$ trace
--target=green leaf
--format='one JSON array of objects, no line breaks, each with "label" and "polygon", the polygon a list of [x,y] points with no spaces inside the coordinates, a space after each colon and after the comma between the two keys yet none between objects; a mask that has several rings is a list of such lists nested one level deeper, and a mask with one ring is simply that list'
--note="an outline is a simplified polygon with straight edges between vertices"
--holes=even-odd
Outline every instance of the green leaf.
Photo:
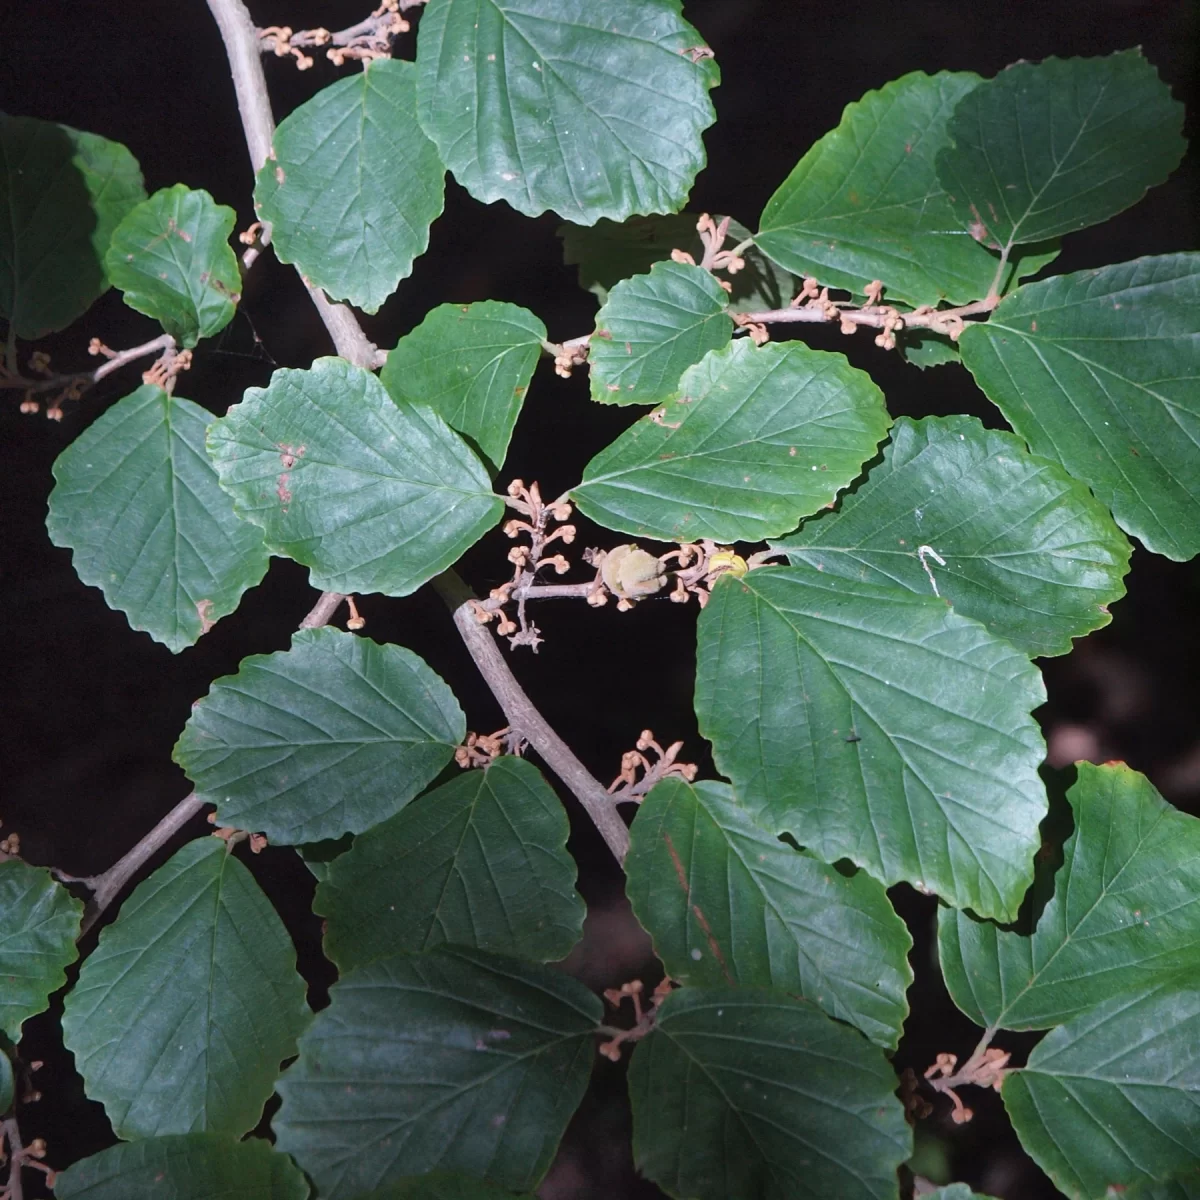
[{"label": "green leaf", "polygon": [[949,142],[936,156],[937,175],[950,198],[960,226],[977,241],[996,249],[1046,240],[1103,221],[1139,201],[1148,188],[1164,181],[1178,164],[1187,146],[1181,135],[1183,110],[1137,48],[1101,58],[1047,59],[1038,64],[1019,62],[963,96],[947,126]]},{"label": "green leaf", "polygon": [[416,123],[416,68],[413,63],[385,58],[366,62],[362,71],[328,86],[291,113],[276,129],[271,156],[256,176],[255,205],[259,217],[273,224],[272,243],[281,261],[295,264],[305,277],[334,297],[373,314],[412,270],[414,260],[428,248],[430,224],[442,213],[445,169],[435,148]]},{"label": "green leaf", "polygon": [[421,951],[445,942],[541,961],[561,960],[581,936],[585,905],[575,890],[576,865],[565,849],[570,826],[561,803],[532,763],[506,755],[484,770],[473,770],[432,791],[389,820],[358,836],[351,850],[334,861],[314,900],[314,910],[326,918],[324,950],[342,973],[380,957],[400,951]]},{"label": "green leaf", "polygon": [[1155,981],[1132,993],[1110,999],[1052,1031],[1031,1051],[1025,1068],[1008,1074],[1002,1088],[1003,1101],[1023,1147],[1068,1197],[1100,1198],[1148,1181],[1164,1181],[1185,1169],[1200,1167],[1200,1143],[1195,1135],[1200,1121],[1200,994],[1193,971],[1175,983]]},{"label": "green leaf", "polygon": [[660,404],[679,394],[681,374],[712,350],[720,350],[732,340],[733,326],[727,314],[728,297],[712,274],[698,267],[670,261],[655,264],[648,275],[640,275],[616,284],[596,318],[596,329],[589,341],[589,359],[592,400],[614,404]]},{"label": "green leaf", "polygon": [[[49,996],[66,982],[66,969],[77,957],[75,940],[78,936],[83,905],[52,879],[48,870],[25,863],[17,858],[0,860],[0,1032],[15,1044],[20,1040],[22,1022],[47,1008]],[[0,1104],[0,1113],[8,1106]]]},{"label": "green leaf", "polygon": [[300,844],[295,848],[306,867],[318,882],[323,882],[327,879],[332,864],[335,859],[348,851],[354,843],[354,834],[345,834],[340,837]]},{"label": "green leaf", "polygon": [[828,504],[859,474],[863,462],[872,456],[889,423],[881,392],[865,373],[850,367],[843,355],[811,350],[798,343],[757,347],[745,339],[707,356],[681,377],[678,398],[638,421],[591,461],[573,495],[584,514],[608,528],[669,541],[701,539],[754,541],[792,531],[800,518]]},{"label": "green leaf", "polygon": [[1034,452],[1061,463],[1111,508],[1118,523],[1155,552],[1182,561],[1200,552],[1200,337],[1200,253],[1153,257],[1053,278],[1026,286],[1000,304],[987,323],[971,325],[959,340],[963,359],[981,387]]},{"label": "green leaf", "polygon": [[1200,1200],[1200,1170],[1191,1171],[1162,1183],[1153,1184],[1137,1188],[1133,1193],[1135,1200]]},{"label": "green leaf", "polygon": [[[620,224],[603,218],[591,227],[564,222],[556,231],[563,241],[564,264],[578,266],[578,284],[606,303],[608,290],[625,278],[649,272],[656,262],[668,260],[676,247],[689,253],[699,263],[705,250],[697,229],[698,213],[680,213],[630,218]],[[725,302],[735,308],[751,310],[785,307],[798,289],[791,275],[778,266],[752,244],[741,253],[746,266],[727,279],[732,289]],[[729,250],[751,237],[749,229],[730,217],[724,248]],[[714,214],[713,220],[718,223],[725,218]]]},{"label": "green leaf", "polygon": [[246,868],[219,838],[193,839],[135,889],[82,966],[78,982],[67,998],[62,1022],[65,1044],[72,1051],[89,1096],[103,1104],[117,1137],[128,1140],[165,1134],[213,1131],[237,1137],[256,1126],[284,1060],[296,1053],[296,1040],[310,1019],[292,941],[275,911]]},{"label": "green leaf", "polygon": [[543,323],[528,310],[506,302],[484,301],[469,305],[443,304],[432,310],[418,327],[406,336],[390,351],[379,378],[399,406],[424,404],[436,411],[449,426],[467,438],[494,474],[500,470],[547,332]]},{"label": "green leaf", "polygon": [[754,824],[726,784],[707,782],[691,785],[673,778],[659,783],[642,802],[631,832],[631,847],[626,863],[627,891],[636,916],[654,939],[655,950],[672,978],[683,985],[736,985],[770,987],[806,998],[837,1019],[852,1023],[877,1044],[896,1049],[908,1008],[904,995],[914,979],[906,957],[913,941],[880,885],[861,872],[849,877],[779,841]]},{"label": "green leaf", "polygon": [[290,650],[243,659],[236,675],[216,680],[207,696],[196,703],[173,755],[206,801],[217,805],[220,823],[266,833],[272,842],[295,844],[359,833],[396,813],[440,772],[465,736],[465,719],[450,689],[418,656],[407,650],[327,627],[296,632]]},{"label": "green leaf", "polygon": [[832,578],[809,568],[760,568],[739,579],[718,579],[698,626],[696,707],[701,733],[713,742],[714,760],[752,816],[771,832],[788,832],[826,862],[849,858],[887,885],[903,880],[983,915],[1012,920],[1033,874],[1033,858],[1047,802],[1037,768],[1044,755],[1044,741],[1029,713],[1046,699],[1040,675],[1021,652],[936,599],[857,580]]},{"label": "green leaf", "polygon": [[854,1031],[830,1020],[811,1005],[776,991],[685,988],[670,995],[660,1007],[654,1031],[636,1046],[629,1070],[634,1157],[640,1171],[673,1196],[699,1200],[727,1200],[730,1196],[785,1200],[800,1196],[826,1196],[849,1200],[897,1196],[896,1168],[912,1153],[912,1137],[894,1093],[896,1078],[884,1055]]},{"label": "green leaf", "polygon": [[376,376],[339,358],[321,358],[308,370],[276,370],[267,389],[253,388],[209,429],[208,447],[223,486],[233,497],[238,515],[264,528],[268,548],[310,567],[312,585],[322,590],[407,595],[451,565],[500,518],[504,501],[492,493],[482,464],[440,416],[424,406],[394,403]]},{"label": "green leaf", "polygon": [[953,363],[961,363],[961,357],[957,345],[946,336],[919,328],[901,331],[897,339],[897,349],[904,361],[924,370],[931,367]]},{"label": "green leaf", "polygon": [[1131,548],[1102,506],[1058,465],[1027,453],[1021,440],[1008,433],[986,430],[975,418],[956,416],[915,421],[901,417],[894,426],[882,462],[872,468],[866,482],[843,499],[838,511],[813,517],[796,533],[772,544],[787,551],[793,565],[805,564],[835,576],[897,586],[922,596],[935,591],[964,616],[972,617],[1032,656],[1069,653],[1072,639],[1109,623],[1108,606],[1123,595]]},{"label": "green leaf", "polygon": [[671,212],[681,209],[705,156],[700,134],[716,119],[708,92],[720,79],[715,63],[690,52],[705,45],[697,30],[681,18],[679,0],[608,0],[600,11],[588,0],[431,0],[422,18],[417,49],[419,120],[459,182],[483,203],[502,199],[530,217],[549,209],[584,225],[606,216],[619,221],[635,213]]},{"label": "green leaf", "polygon": [[103,262],[114,228],[145,195],[139,164],[125,146],[97,135],[29,117],[12,117],[0,112],[0,316],[8,320],[15,337],[31,340],[66,327],[84,312],[109,286]]},{"label": "green leaf", "polygon": [[119,1144],[80,1161],[58,1175],[54,1194],[61,1200],[127,1200],[131,1197],[161,1197],[165,1200],[211,1200],[215,1197],[235,1197],[239,1200],[307,1200],[310,1189],[302,1174],[285,1155],[275,1152],[265,1140],[232,1141],[225,1134],[193,1133],[152,1138]]},{"label": "green leaf", "polygon": [[340,1200],[403,1177],[439,1168],[484,1176],[503,1188],[532,1189],[548,1169],[560,1138],[586,1087],[594,1054],[593,1035],[601,1016],[600,1002],[579,983],[552,969],[463,948],[443,948],[424,955],[396,955],[357,969],[331,987],[331,1001],[301,1040],[300,1058],[278,1084],[284,1105],[273,1123],[280,1149],[290,1152],[316,1183],[324,1200]]},{"label": "green leaf", "polygon": [[[355,1200],[519,1200],[516,1194],[470,1176],[440,1171],[395,1181],[388,1185],[356,1197]],[[531,1194],[521,1193],[528,1200],[534,1200]]]},{"label": "green leaf", "polygon": [[110,408],[60,455],[53,466],[56,485],[50,496],[47,526],[52,543],[72,550],[74,570],[83,582],[100,588],[108,605],[125,613],[132,628],[144,630],[175,653],[195,643],[217,621],[236,609],[243,593],[263,579],[269,560],[260,529],[239,519],[205,451],[205,433],[213,416],[192,401],[176,397],[153,385],[145,385]]},{"label": "green leaf", "polygon": [[237,260],[228,242],[237,216],[232,208],[216,204],[209,193],[179,184],[159,191],[132,209],[114,230],[105,263],[111,283],[123,291],[126,305],[156,320],[185,347],[194,347],[200,339],[216,334],[232,319],[240,293],[241,279]]},{"label": "green leaf", "polygon": [[956,105],[980,83],[980,77],[970,72],[927,74],[914,71],[847,106],[838,127],[818,141],[803,157],[764,208],[755,244],[794,274],[817,276],[821,283],[861,295],[872,280],[884,281],[888,299],[912,304],[965,303],[984,297],[996,273],[998,259],[959,228],[950,202],[937,178],[934,163],[938,152],[948,145],[947,123]]},{"label": "green leaf", "polygon": [[1078,780],[1068,792],[1076,829],[1064,846],[1064,861],[1054,877],[1053,892],[1029,937],[944,909],[939,915],[939,956],[946,982],[956,1004],[980,1026],[1018,1030],[1043,1029],[1063,1023],[1101,1002],[1162,975],[1190,969],[1200,975],[1200,820],[1171,807],[1145,778],[1123,764],[1077,764]]}]

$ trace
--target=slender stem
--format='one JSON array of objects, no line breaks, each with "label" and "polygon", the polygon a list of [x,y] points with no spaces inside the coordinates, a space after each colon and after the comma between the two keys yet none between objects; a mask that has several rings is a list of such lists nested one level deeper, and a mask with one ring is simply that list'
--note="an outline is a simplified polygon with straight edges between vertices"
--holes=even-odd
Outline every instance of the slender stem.
[{"label": "slender stem", "polygon": [[15,1115],[4,1120],[0,1127],[0,1142],[8,1140],[9,1174],[5,1187],[8,1200],[24,1200],[23,1186],[21,1176],[24,1149]]},{"label": "slender stem", "polygon": [[619,863],[623,863],[629,847],[629,834],[612,798],[541,715],[513,675],[489,629],[477,621],[470,602],[475,598],[456,572],[448,571],[433,579],[433,586],[451,611],[455,625],[482,675],[499,703],[512,730],[527,739],[545,762],[581,803]]},{"label": "slender stem", "polygon": [[300,629],[318,628],[328,624],[336,610],[346,598],[346,595],[333,592],[323,592],[312,609],[300,623]]},{"label": "slender stem", "polygon": [[64,389],[74,384],[92,385],[129,363],[158,351],[168,353],[176,349],[176,341],[170,334],[164,334],[143,344],[113,354],[99,367],[93,371],[51,376],[41,379],[32,379],[16,374],[6,378],[0,376],[0,389],[17,389],[34,393]]},{"label": "slender stem", "polygon": [[[260,56],[261,50],[256,27],[242,0],[207,0],[224,42],[252,167],[256,175],[270,155],[274,130],[272,110]],[[322,291],[301,278],[328,331],[340,356],[357,365],[370,369],[377,366],[377,348],[366,337],[348,306],[331,303]],[[270,224],[264,224],[260,240],[265,245],[270,241]]]},{"label": "slender stem", "polygon": [[995,276],[989,288],[987,295],[989,300],[993,302],[993,306],[999,299],[1000,289],[1002,285],[1010,253],[1014,244],[1011,242],[1003,247]]},{"label": "slender stem", "polygon": [[[891,310],[870,307],[861,309],[839,308],[835,314],[828,313],[821,307],[798,306],[778,309],[733,314],[738,322],[748,324],[793,323],[825,323],[833,321],[843,321],[881,329],[892,315]],[[954,309],[908,312],[899,313],[905,328],[936,328],[948,321],[992,311],[995,307],[995,301],[985,299]]]},{"label": "slender stem", "polygon": [[168,842],[208,803],[192,792],[181,801],[148,832],[141,840],[116,863],[101,874],[82,881],[92,889],[92,896],[86,907],[80,932],[80,938],[86,934],[144,864]]}]

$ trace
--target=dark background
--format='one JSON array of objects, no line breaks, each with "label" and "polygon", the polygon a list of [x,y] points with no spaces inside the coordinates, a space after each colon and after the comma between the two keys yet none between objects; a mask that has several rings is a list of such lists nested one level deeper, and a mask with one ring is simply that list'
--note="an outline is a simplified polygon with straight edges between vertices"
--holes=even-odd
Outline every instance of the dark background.
[{"label": "dark background", "polygon": [[[51,547],[43,525],[54,457],[109,405],[137,385],[139,366],[107,379],[56,423],[17,414],[17,396],[0,395],[0,613],[4,647],[0,816],[28,859],[84,875],[106,869],[189,789],[169,755],[193,702],[248,654],[281,650],[315,598],[302,567],[275,559],[265,582],[195,647],[176,656],[137,632],[73,575],[68,552]],[[801,155],[865,91],[911,70],[971,69],[989,76],[1019,58],[1100,54],[1139,44],[1195,120],[1197,5],[1179,0],[1092,0],[1086,3],[859,3],[838,6],[798,0],[689,0],[685,12],[715,51],[724,79],[714,94],[719,123],[705,136],[710,165],[698,178],[690,208],[732,214],[754,229],[764,203]],[[16,1],[2,15],[0,110],[65,122],[125,142],[141,162],[149,192],[179,181],[205,188],[249,225],[251,176],[221,45],[203,0],[76,0],[68,6]],[[1112,624],[1083,641],[1069,658],[1043,661],[1050,700],[1040,712],[1054,764],[1120,758],[1147,774],[1177,806],[1200,811],[1200,731],[1197,726],[1200,572],[1139,551]],[[603,781],[646,725],[711,771],[691,710],[695,609],[651,601],[626,614],[547,604],[536,615],[548,642],[537,657],[519,650],[513,666],[544,713]],[[446,210],[412,276],[366,328],[386,348],[438,303],[500,298],[530,307],[558,340],[589,332],[596,304],[563,265],[553,215],[530,221],[502,205],[482,207],[449,181]],[[202,345],[177,390],[219,414],[277,366],[305,366],[332,348],[294,274],[264,254],[248,277],[238,318],[220,337]],[[590,405],[584,377],[562,382],[542,362],[501,478],[538,479],[549,496],[575,484],[587,459],[639,414]],[[632,1170],[620,1069],[604,1062],[542,1193],[544,1197],[657,1196]],[[960,1129],[948,1122],[945,1101],[919,1131],[922,1161],[997,1196],[1031,1198],[1056,1193],[1018,1148],[994,1096],[975,1092],[976,1121]],[[570,799],[589,933],[568,966],[594,987],[656,976],[646,940],[623,907],[618,872]],[[1055,273],[1196,246],[1197,166],[1194,153],[1169,183],[1111,222],[1068,238]],[[48,1061],[37,1078],[45,1099],[22,1110],[24,1136],[45,1136],[59,1168],[112,1142],[102,1109],[86,1100],[57,1034],[58,1008],[26,1025],[25,1056]],[[368,597],[361,604],[369,635],[410,645],[447,679],[465,706],[470,728],[488,732],[502,723],[437,600],[424,592],[404,600]],[[951,1007],[932,964],[933,903],[902,887],[892,893],[916,936],[913,1017],[896,1063],[922,1070],[941,1049],[969,1053],[978,1032]],[[813,330],[808,342],[847,353],[883,386],[893,415],[968,412],[997,427],[1001,421],[957,365],[922,373],[859,339]],[[308,911],[313,882],[290,850],[270,849],[250,864],[292,928],[317,1004],[334,975],[319,953],[319,929]],[[90,336],[119,348],[151,338],[158,328],[109,294],[72,328],[45,341],[59,370],[86,369]],[[343,28],[367,14],[370,1],[254,0],[258,23]],[[322,60],[307,74],[270,57],[266,66],[278,119],[341,73]],[[461,571],[478,591],[507,577],[506,540],[493,533],[467,556]],[[577,548],[620,540],[582,522]],[[1024,1055],[1032,1040],[1001,1036],[1000,1043]],[[396,52],[412,57],[412,33]]]}]

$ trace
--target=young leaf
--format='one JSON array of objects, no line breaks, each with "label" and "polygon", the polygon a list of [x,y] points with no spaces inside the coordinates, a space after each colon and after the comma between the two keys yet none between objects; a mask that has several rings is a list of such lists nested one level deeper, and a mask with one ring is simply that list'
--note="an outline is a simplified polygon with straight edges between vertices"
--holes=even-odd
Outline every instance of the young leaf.
[{"label": "young leaf", "polygon": [[681,18],[679,0],[607,0],[601,11],[589,0],[511,0],[501,7],[486,0],[431,0],[422,18],[417,49],[419,120],[459,182],[480,201],[504,200],[530,217],[551,209],[570,220],[589,225],[602,216],[621,221],[632,214],[676,211],[684,205],[695,175],[706,160],[700,134],[716,119],[708,93],[720,75],[698,32]]},{"label": "young leaf", "polygon": [[216,334],[232,319],[240,294],[241,278],[236,257],[228,242],[237,216],[232,208],[216,204],[209,193],[179,184],[159,191],[129,211],[113,233],[104,264],[112,284],[122,290],[127,305],[155,319],[185,347],[194,347],[200,339]]},{"label": "young leaf", "polygon": [[1053,278],[1026,286],[1000,304],[987,322],[970,325],[959,341],[964,361],[983,390],[1034,452],[1056,461],[1088,485],[1113,512],[1117,522],[1154,552],[1182,561],[1200,552],[1200,345],[1196,332],[1200,315],[1200,253],[1153,257]]},{"label": "young leaf", "polygon": [[945,909],[939,915],[939,960],[954,1003],[981,1026],[1017,1030],[1042,1029],[1057,1025],[1130,988],[1143,986],[1156,977],[1190,969],[1200,977],[1200,820],[1171,807],[1144,777],[1120,763],[1100,766],[1079,762],[1077,783],[1067,792],[1076,826],[1064,849],[1064,861],[1054,877],[1054,890],[1029,937]]},{"label": "young leaf", "polygon": [[754,541],[792,531],[801,518],[828,504],[859,474],[863,462],[872,456],[889,423],[881,392],[866,374],[849,366],[843,355],[811,350],[798,343],[757,347],[743,339],[709,355],[683,374],[676,399],[637,422],[591,461],[573,495],[583,513],[600,524],[630,534],[669,540]]},{"label": "young leaf", "polygon": [[216,680],[207,696],[196,703],[173,754],[202,796],[217,806],[220,823],[266,833],[272,842],[295,844],[359,833],[396,813],[440,772],[465,736],[465,719],[450,689],[419,657],[407,650],[327,627],[296,632],[290,650],[243,659],[238,674]]},{"label": "young leaf", "polygon": [[469,305],[444,304],[434,308],[417,328],[403,338],[390,352],[379,377],[392,398],[402,407],[424,403],[438,413],[450,427],[466,437],[481,454],[493,475],[501,469],[514,427],[547,333],[544,324],[528,310],[508,303],[485,301]]},{"label": "young leaf", "polygon": [[978,242],[1001,251],[1020,243],[1038,242],[1096,224],[1135,204],[1151,186],[1163,182],[1178,164],[1187,145],[1181,135],[1183,110],[1137,48],[1101,58],[1047,59],[1040,63],[1019,62],[967,93],[959,102],[948,125],[949,143],[936,156],[937,175],[949,195],[960,226]]},{"label": "young leaf", "polygon": [[257,176],[254,205],[259,216],[273,225],[272,242],[277,256],[333,297],[374,313],[412,269],[414,260],[428,248],[430,224],[442,213],[445,167],[416,120],[416,68],[412,63],[384,58],[364,63],[363,71],[329,85],[295,110],[277,128],[270,157]]},{"label": "young leaf", "polygon": [[280,919],[247,870],[220,839],[209,837],[188,842],[124,901],[118,920],[105,929],[67,998],[62,1022],[65,1043],[74,1055],[89,1096],[104,1105],[117,1137],[128,1140],[170,1133],[213,1131],[237,1137],[256,1126],[284,1060],[296,1053],[296,1041],[310,1017],[292,943]]},{"label": "young leaf", "polygon": [[421,951],[445,942],[541,961],[561,960],[582,935],[584,904],[575,889],[576,865],[565,849],[570,826],[561,803],[533,765],[513,756],[503,756],[485,770],[471,770],[422,797],[394,817],[356,837],[352,850],[335,859],[314,900],[314,910],[325,918],[324,951],[343,973],[374,959],[400,951]]},{"label": "young leaf", "polygon": [[239,519],[205,451],[205,433],[213,416],[191,401],[169,394],[155,385],[145,385],[110,408],[60,455],[53,466],[56,485],[50,496],[47,527],[52,543],[72,550],[74,570],[83,582],[100,588],[110,606],[124,612],[133,628],[143,630],[175,653],[186,648],[237,607],[244,592],[261,580],[270,561],[259,528]]},{"label": "young leaf", "polygon": [[[577,265],[579,286],[594,293],[603,305],[611,288],[624,279],[649,272],[655,263],[670,259],[673,249],[685,250],[699,263],[705,250],[697,228],[699,213],[684,213],[634,217],[620,224],[604,219],[589,227],[565,222],[556,231],[563,241],[564,264]],[[741,252],[745,265],[726,280],[732,286],[725,303],[738,309],[757,310],[785,307],[798,290],[795,279],[752,244]],[[750,231],[735,219],[714,215],[713,222],[729,221],[724,249],[730,249],[752,237]]]},{"label": "young leaf", "polygon": [[339,358],[321,358],[308,370],[276,370],[267,389],[253,388],[209,429],[208,446],[223,487],[233,496],[237,514],[264,528],[268,548],[310,567],[312,585],[323,590],[407,595],[457,560],[503,514],[503,501],[491,492],[484,466],[439,415],[420,405],[394,403],[376,376]]},{"label": "young leaf", "polygon": [[993,1200],[983,1194],[972,1191],[969,1184],[958,1182],[938,1188],[931,1192],[921,1194],[921,1200]]},{"label": "young leaf", "polygon": [[692,785],[672,778],[659,783],[642,802],[631,832],[631,847],[626,863],[627,891],[636,916],[654,939],[655,951],[674,980],[685,985],[734,985],[768,987],[805,997],[834,1017],[855,1025],[874,1042],[895,1050],[908,1009],[904,994],[914,979],[906,957],[913,941],[879,884],[860,871],[851,878],[777,840],[752,822],[727,785],[708,781]]},{"label": "young leaf", "polygon": [[[0,981],[0,1033],[14,1043],[20,1040],[22,1022],[47,1008],[49,996],[66,982],[66,969],[77,957],[75,940],[78,936],[83,905],[54,880],[47,869],[33,866],[15,857],[0,861]],[[7,1105],[0,1105],[0,1114],[7,1110]],[[6,1057],[0,1047],[0,1058]]]},{"label": "young leaf", "polygon": [[922,596],[935,591],[961,614],[975,619],[1031,656],[1068,653],[1073,639],[1109,623],[1108,606],[1124,594],[1123,577],[1128,569],[1131,546],[1087,488],[1054,463],[1028,454],[1020,440],[1009,433],[986,430],[976,418],[954,416],[916,421],[901,417],[894,426],[882,460],[852,495],[844,496],[838,511],[813,517],[797,532],[772,544],[786,551],[793,565],[805,564],[833,575],[898,586]]},{"label": "young leaf", "polygon": [[713,742],[715,761],[753,817],[771,832],[787,832],[828,863],[847,857],[887,885],[903,880],[981,914],[1012,921],[1033,874],[1033,856],[1047,803],[1037,768],[1044,755],[1044,741],[1029,712],[1046,698],[1040,675],[1021,652],[933,598],[802,568],[761,568],[739,580],[719,579],[698,626],[696,708],[701,732]]},{"label": "young leaf", "polygon": [[596,318],[596,330],[589,340],[589,362],[592,400],[615,404],[660,404],[678,394],[682,372],[710,352],[730,344],[733,328],[727,313],[728,297],[712,274],[696,266],[669,261],[655,264],[648,275],[636,276],[616,284]]},{"label": "young leaf", "polygon": [[484,1176],[503,1188],[532,1189],[548,1169],[562,1134],[586,1087],[594,1054],[593,1036],[601,1016],[600,1002],[577,981],[548,968],[467,949],[446,947],[426,954],[392,956],[352,971],[331,988],[331,1001],[301,1040],[299,1059],[278,1084],[284,1103],[273,1123],[279,1148],[291,1154],[315,1182],[324,1200],[343,1200],[395,1180],[439,1168]]},{"label": "young leaf", "polygon": [[118,1144],[80,1161],[58,1175],[54,1193],[59,1200],[127,1200],[135,1196],[168,1198],[172,1200],[210,1200],[218,1196],[236,1196],[238,1200],[307,1200],[310,1189],[301,1172],[287,1156],[274,1151],[267,1141],[258,1138],[237,1142],[222,1134],[200,1132],[151,1138]]},{"label": "young leaf", "polygon": [[896,1079],[884,1055],[854,1031],[831,1021],[814,1007],[776,990],[684,988],[671,994],[660,1007],[654,1031],[636,1046],[629,1069],[634,1158],[640,1170],[672,1196],[703,1200],[749,1197],[784,1200],[799,1196],[835,1196],[842,1200],[881,1200],[897,1196],[896,1168],[912,1153],[912,1136],[894,1092]]},{"label": "young leaf", "polygon": [[927,74],[914,71],[847,106],[838,127],[818,141],[803,157],[764,208],[755,244],[794,274],[815,275],[823,283],[862,295],[867,284],[879,278],[887,285],[887,298],[912,304],[965,303],[984,297],[996,272],[996,258],[959,229],[949,200],[937,179],[933,160],[948,143],[947,122],[957,103],[980,83],[980,77],[970,72]]},{"label": "young leaf", "polygon": [[7,320],[16,337],[32,340],[66,327],[86,310],[109,286],[103,262],[114,230],[129,210],[146,198],[139,164],[125,146],[96,135],[28,117],[12,117],[0,112],[0,316]]},{"label": "young leaf", "polygon": [[1030,1054],[1025,1068],[1007,1075],[1002,1088],[1003,1101],[1023,1146],[1063,1193],[1078,1200],[1109,1195],[1152,1181],[1164,1181],[1185,1170],[1200,1167],[1200,1143],[1195,1135],[1200,1117],[1200,994],[1193,971],[1174,982],[1154,981],[1125,996],[1113,997],[1052,1031]]}]

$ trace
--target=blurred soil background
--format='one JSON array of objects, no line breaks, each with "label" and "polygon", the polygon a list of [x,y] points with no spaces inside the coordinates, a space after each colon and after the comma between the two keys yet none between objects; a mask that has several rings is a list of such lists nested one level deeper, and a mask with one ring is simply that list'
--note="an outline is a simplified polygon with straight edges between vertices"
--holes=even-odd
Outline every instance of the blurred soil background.
[{"label": "blurred soil background", "polygon": [[[106,407],[137,386],[139,366],[108,378],[56,423],[17,414],[18,395],[0,397],[0,611],[6,646],[0,670],[3,704],[0,817],[29,860],[85,876],[108,867],[190,789],[169,754],[195,700],[247,655],[282,649],[315,598],[302,567],[275,559],[265,582],[195,647],[175,656],[129,626],[72,573],[69,552],[51,547],[43,526],[54,458]],[[808,147],[864,92],[912,70],[969,69],[989,76],[1017,59],[1102,54],[1139,44],[1189,111],[1187,132],[1197,130],[1197,5],[1179,0],[1095,0],[1085,3],[802,3],[798,0],[688,0],[684,11],[715,51],[724,81],[714,93],[718,116],[690,208],[731,214],[753,229],[767,199]],[[220,41],[203,0],[74,0],[68,5],[9,0],[0,14],[0,110],[68,123],[125,142],[141,162],[149,192],[182,181],[237,209],[240,230],[252,222],[251,175]],[[1084,640],[1069,657],[1042,661],[1050,699],[1040,713],[1056,768],[1078,759],[1125,759],[1182,809],[1200,811],[1200,569],[1138,552],[1111,625]],[[538,657],[519,650],[514,666],[536,702],[596,775],[608,781],[644,726],[712,771],[691,710],[695,608],[651,601],[626,614],[565,604],[538,609],[546,641]],[[412,276],[366,327],[387,348],[437,304],[499,298],[532,308],[556,340],[589,332],[596,305],[563,263],[554,215],[530,221],[502,205],[481,206],[448,180],[446,210]],[[294,274],[265,253],[249,275],[238,317],[220,337],[202,345],[177,390],[219,414],[278,366],[303,367],[332,348]],[[592,406],[583,374],[564,382],[542,361],[501,478],[537,479],[548,497],[573,485],[590,456],[641,413]],[[928,1174],[1013,1200],[1057,1195],[1016,1143],[995,1095],[970,1096],[977,1120],[956,1128],[943,1105],[919,1129],[919,1159]],[[546,1199],[660,1196],[633,1172],[621,1068],[599,1060],[592,1089],[540,1194]],[[593,987],[658,976],[647,941],[625,909],[618,872],[570,799],[589,933],[566,965]],[[1197,247],[1197,156],[1194,151],[1172,180],[1115,221],[1067,238],[1054,273]],[[113,1141],[101,1108],[87,1101],[57,1032],[60,1005],[26,1025],[25,1056],[47,1060],[38,1080],[45,1099],[23,1110],[23,1134],[49,1140],[49,1161],[61,1168]],[[503,724],[436,598],[423,592],[404,600],[368,596],[360,603],[370,637],[401,642],[421,654],[455,689],[476,731]],[[808,343],[846,353],[882,385],[894,416],[967,412],[998,428],[1002,421],[958,365],[921,372],[859,338],[815,330]],[[901,887],[893,895],[915,934],[913,1014],[896,1063],[922,1071],[938,1051],[970,1052],[978,1033],[951,1005],[933,967],[934,902]],[[309,906],[314,881],[290,849],[270,849],[250,864],[292,929],[317,1004],[333,978]],[[158,332],[111,292],[73,327],[44,341],[58,370],[86,369],[91,336],[121,349]],[[366,16],[371,0],[252,0],[257,23],[340,29]],[[277,119],[342,74],[322,59],[303,75],[287,60],[266,60]],[[508,542],[495,532],[469,553],[461,571],[478,591],[506,579]],[[583,522],[576,549],[620,540]],[[1022,1057],[1036,1037],[1004,1041]],[[413,56],[413,33],[397,53]]]}]

